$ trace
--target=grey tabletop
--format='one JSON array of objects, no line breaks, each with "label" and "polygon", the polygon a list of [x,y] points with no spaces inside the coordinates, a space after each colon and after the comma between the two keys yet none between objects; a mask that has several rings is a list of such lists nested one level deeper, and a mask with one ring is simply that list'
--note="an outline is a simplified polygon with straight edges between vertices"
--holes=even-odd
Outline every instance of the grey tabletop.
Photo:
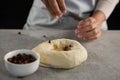
[{"label": "grey tabletop", "polygon": [[[87,42],[77,38],[73,30],[65,30],[44,29],[37,31],[35,30],[0,30],[0,80],[120,80],[120,35],[120,31],[103,31],[102,35],[99,39],[92,41]],[[65,38],[74,39],[78,41],[87,49],[88,53],[88,57],[87,61],[86,61],[79,66],[69,70],[55,69],[39,67],[39,68],[34,74],[21,78],[17,78],[12,76],[6,71],[3,58],[4,58],[4,56],[7,52],[18,49],[31,49],[33,48],[40,43],[44,41],[53,39],[57,39],[59,38]],[[20,35],[18,33],[19,31],[23,34]],[[46,34],[46,38],[42,37]]]}]

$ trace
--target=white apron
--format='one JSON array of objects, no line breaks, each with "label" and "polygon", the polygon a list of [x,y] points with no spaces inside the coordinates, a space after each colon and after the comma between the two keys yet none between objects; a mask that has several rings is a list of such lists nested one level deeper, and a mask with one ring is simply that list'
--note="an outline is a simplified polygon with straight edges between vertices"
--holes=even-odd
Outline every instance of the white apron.
[{"label": "white apron", "polygon": [[[50,15],[44,4],[40,1],[42,0],[34,0],[34,3],[33,4],[26,23],[24,26],[24,29],[41,29],[43,27],[51,28],[62,29],[76,29],[77,25],[79,21],[88,17],[91,15],[96,6],[97,0],[65,0],[65,2],[67,9],[67,13],[62,16],[61,18],[57,19],[54,18],[50,16]],[[107,25],[105,21],[102,26],[102,29],[107,30]]]}]

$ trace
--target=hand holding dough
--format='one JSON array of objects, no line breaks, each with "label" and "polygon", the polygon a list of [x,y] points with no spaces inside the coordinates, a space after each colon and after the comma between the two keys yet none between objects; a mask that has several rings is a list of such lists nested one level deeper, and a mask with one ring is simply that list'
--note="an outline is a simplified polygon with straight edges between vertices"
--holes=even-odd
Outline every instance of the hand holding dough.
[{"label": "hand holding dough", "polygon": [[41,58],[40,63],[41,66],[49,67],[58,68],[63,68],[67,69],[72,68],[79,65],[87,59],[87,52],[85,48],[78,42],[74,40],[66,39],[55,39],[57,40],[53,40],[49,41],[51,40],[42,43],[37,46],[38,47],[33,48],[33,52],[34,51],[40,54]]}]

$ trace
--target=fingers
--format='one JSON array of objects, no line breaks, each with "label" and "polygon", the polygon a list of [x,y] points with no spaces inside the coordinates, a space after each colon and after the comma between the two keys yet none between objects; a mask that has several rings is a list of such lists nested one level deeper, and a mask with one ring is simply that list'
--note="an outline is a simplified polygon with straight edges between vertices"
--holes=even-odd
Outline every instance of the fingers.
[{"label": "fingers", "polygon": [[53,17],[58,18],[62,16],[62,14],[66,12],[66,8],[64,0],[42,0],[48,10]]},{"label": "fingers", "polygon": [[66,13],[66,8],[64,0],[57,0],[59,7],[62,13]]},{"label": "fingers", "polygon": [[49,2],[47,1],[49,0],[42,0],[42,1],[45,5],[51,15],[51,16],[55,17],[56,14],[55,13],[50,6]]},{"label": "fingers", "polygon": [[83,38],[85,40],[91,40],[96,39],[100,36],[101,32],[100,26],[102,26],[97,24],[99,23],[94,20],[95,19],[89,18],[81,21],[80,21],[78,25],[76,30],[75,31],[76,35],[77,33],[78,38]]},{"label": "fingers", "polygon": [[92,30],[88,32],[82,33],[78,33],[78,37],[81,38],[83,38],[85,40],[91,40],[96,39],[100,36],[101,32],[101,30],[97,29],[93,29],[95,30]]},{"label": "fingers", "polygon": [[99,32],[95,35],[89,37],[85,37],[84,40],[90,41],[88,40],[94,40],[98,38],[99,36],[100,38],[101,32],[102,31]]},{"label": "fingers", "polygon": [[87,32],[83,34],[80,34],[82,33],[77,34],[78,38],[81,38],[88,41],[91,40],[98,39],[96,38],[100,37],[101,33],[101,30],[96,31],[98,30],[96,30],[92,30],[94,31]]},{"label": "fingers", "polygon": [[56,17],[59,17],[63,14],[62,13],[60,9],[56,0],[48,0],[49,3],[51,8],[54,12]]},{"label": "fingers", "polygon": [[[79,32],[84,33],[84,32],[88,32],[95,29],[97,25],[98,24],[90,24],[88,25],[83,25],[83,27],[79,29]],[[86,26],[86,27],[85,28],[85,26]]]},{"label": "fingers", "polygon": [[77,29],[78,33],[83,33],[91,31],[95,29],[98,24],[97,22],[95,23],[94,23],[91,21],[85,20],[81,20],[83,21],[80,21],[77,27],[78,31]]}]

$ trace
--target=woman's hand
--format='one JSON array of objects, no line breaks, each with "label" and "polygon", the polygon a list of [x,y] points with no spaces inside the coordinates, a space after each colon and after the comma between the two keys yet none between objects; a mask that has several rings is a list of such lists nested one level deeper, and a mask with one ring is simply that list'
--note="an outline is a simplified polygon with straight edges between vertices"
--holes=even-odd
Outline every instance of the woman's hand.
[{"label": "woman's hand", "polygon": [[77,33],[78,38],[81,38],[85,40],[93,40],[98,38],[101,34],[101,26],[102,24],[105,20],[105,16],[101,11],[97,11],[93,14],[94,15],[84,20],[80,21],[78,25],[76,30],[75,31],[76,35]]},{"label": "woman's hand", "polygon": [[43,2],[50,13],[51,15],[52,16],[56,18],[57,18],[61,17],[63,13],[66,13],[66,8],[64,0],[42,0],[42,2]]},{"label": "woman's hand", "polygon": [[79,22],[79,23],[76,30],[75,31],[78,37],[79,38],[83,38],[85,40],[91,40],[96,39],[100,36],[101,32],[100,26],[96,20],[92,17],[91,17],[89,18],[88,18]]}]

